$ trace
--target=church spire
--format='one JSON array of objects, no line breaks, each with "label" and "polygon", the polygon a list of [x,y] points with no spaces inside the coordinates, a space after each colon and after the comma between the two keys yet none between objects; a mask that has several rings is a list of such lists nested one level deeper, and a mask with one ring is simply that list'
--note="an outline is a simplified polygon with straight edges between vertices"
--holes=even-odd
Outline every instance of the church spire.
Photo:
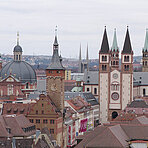
[{"label": "church spire", "polygon": [[88,45],[87,43],[87,49],[86,58],[87,62],[89,60],[88,51]]},{"label": "church spire", "polygon": [[147,27],[146,32],[145,42],[143,50],[144,51],[148,52],[148,29]]},{"label": "church spire", "polygon": [[117,43],[116,31],[116,27],[114,30],[114,32],[113,43],[111,49],[113,51],[118,51],[119,49]]},{"label": "church spire", "polygon": [[57,33],[57,27],[56,25],[55,32],[55,36],[54,45],[53,43],[54,48],[52,49],[57,50],[58,50],[58,46]]},{"label": "church spire", "polygon": [[102,42],[101,49],[100,48],[100,53],[109,53],[109,49],[108,38],[107,38],[106,25],[105,28]]},{"label": "church spire", "polygon": [[53,45],[53,53],[50,65],[46,68],[52,70],[64,70],[65,69],[62,64],[62,58],[63,57],[59,56],[58,49],[57,34],[57,27],[56,25],[55,34],[55,39]]},{"label": "church spire", "polygon": [[128,26],[127,25],[127,30],[124,44],[122,53],[123,53],[127,54],[125,53],[129,54],[132,53],[132,48],[129,34]]},{"label": "church spire", "polygon": [[81,61],[81,44],[80,42],[80,46],[79,55],[79,61]]}]

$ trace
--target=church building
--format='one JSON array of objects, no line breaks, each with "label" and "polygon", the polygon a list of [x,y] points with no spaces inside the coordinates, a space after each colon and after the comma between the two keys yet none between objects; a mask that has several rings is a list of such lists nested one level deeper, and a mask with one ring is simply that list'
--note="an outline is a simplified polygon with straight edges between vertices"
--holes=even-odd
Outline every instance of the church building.
[{"label": "church building", "polygon": [[22,52],[23,52],[22,48],[19,44],[19,35],[17,32],[17,44],[14,48],[13,52],[14,56],[13,60],[2,67],[2,62],[0,62],[0,69],[1,67],[0,74],[0,97],[8,97],[13,96],[14,98],[27,97],[30,93],[35,91],[37,85],[36,74],[34,70],[30,64],[22,60]]},{"label": "church building", "polygon": [[114,31],[114,35],[112,47],[110,49],[109,46],[107,34],[106,27],[105,28],[102,43],[101,48],[99,52],[99,92],[100,114],[100,119],[101,123],[104,123],[117,117],[118,115],[127,105],[129,103],[133,100],[133,52],[130,39],[129,30],[127,26],[127,29],[126,35],[125,39],[123,49],[121,53],[121,70],[119,67],[119,48],[117,42],[116,34],[116,30]]}]

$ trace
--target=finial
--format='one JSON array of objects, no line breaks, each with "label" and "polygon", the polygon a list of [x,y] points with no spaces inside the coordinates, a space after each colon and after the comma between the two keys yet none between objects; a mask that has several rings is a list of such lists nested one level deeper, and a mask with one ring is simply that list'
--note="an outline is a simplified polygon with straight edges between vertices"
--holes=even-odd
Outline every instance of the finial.
[{"label": "finial", "polygon": [[55,36],[57,36],[57,26],[56,24],[55,31]]},{"label": "finial", "polygon": [[17,32],[17,45],[19,45],[19,32]]},{"label": "finial", "polygon": [[104,26],[105,28],[106,30],[106,25]]},{"label": "finial", "polygon": [[129,28],[128,24],[127,26],[127,30]]},{"label": "finial", "polygon": [[116,31],[116,28],[114,28],[114,31]]}]

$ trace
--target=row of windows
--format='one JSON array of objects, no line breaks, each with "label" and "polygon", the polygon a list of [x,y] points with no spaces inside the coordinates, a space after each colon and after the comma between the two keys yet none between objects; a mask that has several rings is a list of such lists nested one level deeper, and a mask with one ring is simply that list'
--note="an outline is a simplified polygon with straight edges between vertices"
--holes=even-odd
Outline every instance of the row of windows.
[{"label": "row of windows", "polygon": [[117,61],[111,61],[111,65],[118,65],[120,63]]},{"label": "row of windows", "polygon": [[[49,73],[53,73],[53,71],[49,71]],[[55,72],[60,73],[59,69],[58,71]]]},{"label": "row of windows", "polygon": [[[97,88],[94,88],[94,94],[97,94]],[[90,90],[91,89],[87,88],[87,92],[90,92]]]},{"label": "row of windows", "polygon": [[[46,124],[48,123],[48,120],[47,119],[43,119],[43,123]],[[50,122],[50,124],[54,124],[55,122],[56,121],[51,119]],[[40,123],[41,120],[40,119],[36,119],[36,121],[35,119],[36,123]],[[32,124],[33,122],[34,124],[34,119],[30,119],[29,120]]]},{"label": "row of windows", "polygon": [[111,90],[115,91],[119,91],[119,84],[112,84],[111,86]]},{"label": "row of windows", "polygon": [[111,54],[112,57],[117,57],[117,59],[119,55],[117,54]]},{"label": "row of windows", "polygon": [[35,126],[30,126],[32,127],[22,128],[24,132],[29,132],[33,130],[35,130]]}]

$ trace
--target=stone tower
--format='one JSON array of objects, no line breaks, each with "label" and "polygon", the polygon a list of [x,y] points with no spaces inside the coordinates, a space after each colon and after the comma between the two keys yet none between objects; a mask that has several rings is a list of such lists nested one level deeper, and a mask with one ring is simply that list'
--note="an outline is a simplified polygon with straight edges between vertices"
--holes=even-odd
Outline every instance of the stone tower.
[{"label": "stone tower", "polygon": [[114,32],[113,43],[111,49],[111,67],[112,71],[114,69],[119,69],[119,48],[117,44],[116,30],[115,28]]},{"label": "stone tower", "polygon": [[110,70],[110,54],[108,40],[107,36],[106,27],[105,27],[102,43],[101,48],[99,52],[99,90],[98,88],[99,92],[99,96],[100,110],[100,121],[102,122],[106,122],[108,119],[108,103],[110,102],[108,102],[110,94],[109,90],[110,88],[109,82],[110,76],[109,74]]},{"label": "stone tower", "polygon": [[59,111],[61,111],[63,114],[64,104],[64,85],[65,73],[65,69],[62,64],[62,59],[60,55],[59,57],[59,46],[57,38],[57,34],[56,33],[54,42],[53,47],[53,53],[51,62],[49,66],[47,67],[46,72],[46,78],[47,76],[46,85],[46,89],[47,95],[49,95],[53,102],[55,104]]},{"label": "stone tower", "polygon": [[130,39],[128,27],[127,26],[127,30],[124,44],[123,49],[121,55],[121,82],[122,86],[121,86],[122,91],[121,96],[122,94],[121,98],[122,96],[122,102],[121,107],[122,105],[122,110],[126,107],[128,103],[130,103],[133,99],[133,52]]},{"label": "stone tower", "polygon": [[142,51],[143,55],[142,60],[143,64],[142,69],[143,72],[148,72],[148,29],[146,29],[146,34],[144,47]]}]

